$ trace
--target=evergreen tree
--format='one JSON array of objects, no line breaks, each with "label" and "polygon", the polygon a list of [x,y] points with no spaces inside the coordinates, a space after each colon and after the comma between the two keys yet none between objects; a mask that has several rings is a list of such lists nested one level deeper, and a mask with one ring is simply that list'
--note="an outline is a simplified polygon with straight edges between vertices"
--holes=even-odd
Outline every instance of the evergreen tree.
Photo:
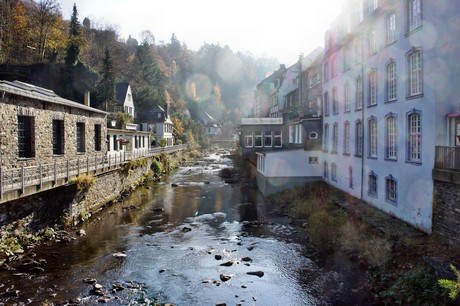
[{"label": "evergreen tree", "polygon": [[107,106],[110,102],[115,101],[116,91],[115,87],[116,83],[115,80],[114,67],[112,59],[108,48],[106,46],[105,52],[105,56],[103,62],[102,69],[100,73],[101,78],[97,86],[97,97],[100,106],[103,102],[107,111]]},{"label": "evergreen tree", "polygon": [[67,49],[67,53],[65,59],[66,64],[72,66],[76,64],[79,59],[79,56],[83,42],[82,27],[78,19],[78,13],[77,8],[74,2],[73,10],[70,22],[69,29],[69,37]]}]

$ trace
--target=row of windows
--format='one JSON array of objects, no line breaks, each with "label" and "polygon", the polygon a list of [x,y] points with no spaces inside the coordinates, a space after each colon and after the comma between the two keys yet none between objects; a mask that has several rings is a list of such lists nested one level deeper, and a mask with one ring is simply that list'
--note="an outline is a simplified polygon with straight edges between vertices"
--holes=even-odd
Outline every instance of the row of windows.
[{"label": "row of windows", "polygon": [[[18,158],[31,158],[35,157],[35,118],[32,116],[18,116]],[[63,155],[65,152],[65,129],[64,120],[52,120],[52,142],[50,146],[52,149],[53,155]],[[86,150],[86,132],[85,123],[81,122],[76,122],[76,149],[77,153],[84,153]],[[101,139],[102,133],[102,128],[100,124],[95,124],[94,129],[94,151],[101,151],[102,147],[102,143]]]},{"label": "row of windows", "polygon": [[[326,33],[326,38],[325,45],[327,50],[340,40],[344,36],[345,32],[351,32],[352,24],[356,25],[363,21],[364,13],[366,10],[368,14],[372,14],[378,7],[377,0],[360,0],[358,9],[353,17],[349,16],[343,20],[347,23],[338,27],[334,32],[330,31]],[[406,5],[405,9],[406,15],[406,21],[405,25],[407,34],[423,26],[422,25],[422,0],[406,0]],[[396,18],[396,12],[393,10],[386,15],[385,22],[385,42],[388,46],[397,40],[397,28],[398,24]],[[374,27],[372,26],[368,26],[366,36],[367,53],[371,55],[377,52],[377,38],[378,36]],[[362,55],[362,43],[360,38],[354,40],[353,48],[355,51],[355,62],[359,62]],[[344,67],[346,70],[350,62],[349,46],[344,49]],[[363,1],[368,1],[369,5],[365,6]]]},{"label": "row of windows", "polygon": [[[413,48],[407,55],[407,65],[408,69],[407,84],[407,97],[417,97],[423,94],[422,61],[421,50]],[[397,69],[395,60],[392,60],[387,63],[385,71],[385,102],[392,102],[397,100]],[[367,86],[368,98],[367,103],[368,107],[377,105],[378,99],[378,70],[373,70],[368,73]],[[355,110],[360,110],[363,106],[363,79],[359,76],[355,82],[354,99],[355,97]],[[352,89],[349,81],[346,81],[343,87],[343,111],[347,112],[351,111],[351,97]],[[337,87],[333,87],[331,91],[332,95],[332,114],[339,114],[339,96]],[[327,116],[330,114],[329,109],[329,94],[326,90],[324,94],[324,115]]]},{"label": "row of windows", "polygon": [[[405,133],[406,140],[406,161],[420,164],[422,160],[422,129],[421,112],[414,109],[406,114],[406,123],[407,129]],[[397,160],[398,150],[397,142],[398,136],[397,116],[393,113],[389,113],[383,121],[385,137],[384,141],[385,149],[385,159],[390,160]],[[377,140],[378,122],[376,117],[372,116],[367,119],[367,129],[368,133],[367,140],[367,156],[370,158],[378,158],[378,144],[383,142]],[[355,155],[359,157],[363,155],[364,141],[363,132],[363,124],[360,119],[355,122]],[[351,130],[349,121],[345,121],[343,127],[343,155],[350,155],[350,141]],[[332,126],[332,146],[331,153],[338,154],[339,126],[336,121]],[[324,150],[329,152],[329,124],[326,123],[324,127]]]},{"label": "row of windows", "polygon": [[[397,201],[397,191],[398,193],[397,181],[390,173],[385,179],[385,199],[390,202],[395,204]],[[378,176],[374,171],[370,171],[368,175],[368,179],[367,190],[369,196],[373,197],[378,198]],[[329,165],[326,160],[324,163],[324,171],[323,175],[325,179],[329,179],[334,182],[338,182],[337,163],[331,163],[330,170],[330,179],[329,176]],[[354,188],[353,172],[353,168],[350,166],[348,169],[348,185],[350,189]]]},{"label": "row of windows", "polygon": [[282,148],[282,131],[254,131],[256,132],[249,131],[245,131],[245,147],[249,148],[256,147],[256,148],[269,147]]}]

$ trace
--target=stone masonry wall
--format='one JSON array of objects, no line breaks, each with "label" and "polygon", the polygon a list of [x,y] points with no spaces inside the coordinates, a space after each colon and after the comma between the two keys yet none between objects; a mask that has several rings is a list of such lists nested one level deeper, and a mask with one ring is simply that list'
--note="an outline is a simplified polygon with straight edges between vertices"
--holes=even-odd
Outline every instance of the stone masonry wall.
[{"label": "stone masonry wall", "polygon": [[433,232],[439,234],[447,239],[452,245],[460,245],[460,185],[446,182],[436,181],[435,179],[434,184],[434,200],[433,223]]},{"label": "stone masonry wall", "polygon": [[[15,168],[23,166],[33,166],[40,163],[45,164],[73,159],[99,156],[103,156],[106,151],[106,141],[107,129],[104,114],[89,112],[85,110],[26,98],[17,96],[6,95],[5,99],[0,104],[0,134],[5,136],[0,137],[0,153],[3,168]],[[35,157],[31,158],[18,158],[18,115],[30,116],[34,117],[35,146]],[[52,137],[53,133],[52,128],[52,120],[64,120],[64,155],[53,155]],[[85,124],[85,141],[86,153],[77,153],[76,140],[76,126],[77,122],[81,122]],[[94,141],[94,132],[96,123],[101,125],[101,150],[96,152]]]}]

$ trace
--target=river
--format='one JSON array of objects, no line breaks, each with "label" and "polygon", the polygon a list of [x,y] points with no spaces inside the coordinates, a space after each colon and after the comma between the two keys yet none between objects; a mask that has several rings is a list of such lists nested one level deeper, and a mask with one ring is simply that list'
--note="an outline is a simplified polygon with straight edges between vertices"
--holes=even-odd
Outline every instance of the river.
[{"label": "river", "polygon": [[239,184],[226,184],[218,175],[221,168],[232,167],[232,161],[226,157],[227,152],[221,151],[195,162],[183,166],[160,181],[139,188],[121,202],[110,206],[95,215],[82,226],[87,234],[68,243],[58,243],[37,248],[35,260],[42,262],[43,272],[19,273],[15,271],[0,272],[0,281],[3,292],[19,291],[18,295],[3,293],[0,297],[0,302],[38,305],[42,303],[91,305],[101,303],[112,305],[151,305],[155,303],[181,305],[338,305],[361,304],[369,298],[367,294],[355,294],[356,289],[364,285],[364,272],[354,263],[339,254],[321,254],[309,245],[303,229],[290,225],[288,217],[275,215],[255,189]]}]

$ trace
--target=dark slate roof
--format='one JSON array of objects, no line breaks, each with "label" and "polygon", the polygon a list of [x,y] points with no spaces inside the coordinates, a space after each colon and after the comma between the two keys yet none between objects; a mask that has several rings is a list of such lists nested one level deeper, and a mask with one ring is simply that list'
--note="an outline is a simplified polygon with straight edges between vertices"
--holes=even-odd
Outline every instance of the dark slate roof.
[{"label": "dark slate roof", "polygon": [[124,103],[127,94],[128,86],[129,88],[129,83],[117,83],[116,86],[116,101],[121,104]]},{"label": "dark slate roof", "polygon": [[[165,117],[165,111],[161,106],[157,105],[156,104],[153,108],[148,111],[140,112],[137,114],[137,118],[136,118],[138,122],[164,122],[165,120],[164,115]],[[158,118],[157,115],[159,113],[163,113],[163,114],[162,118]]]},{"label": "dark slate roof", "polygon": [[3,92],[28,98],[56,104],[63,105],[70,107],[82,109],[88,111],[95,113],[107,114],[107,112],[79,103],[63,98],[59,96],[51,90],[25,83],[17,81],[12,81],[14,82],[0,80],[0,92]]}]

